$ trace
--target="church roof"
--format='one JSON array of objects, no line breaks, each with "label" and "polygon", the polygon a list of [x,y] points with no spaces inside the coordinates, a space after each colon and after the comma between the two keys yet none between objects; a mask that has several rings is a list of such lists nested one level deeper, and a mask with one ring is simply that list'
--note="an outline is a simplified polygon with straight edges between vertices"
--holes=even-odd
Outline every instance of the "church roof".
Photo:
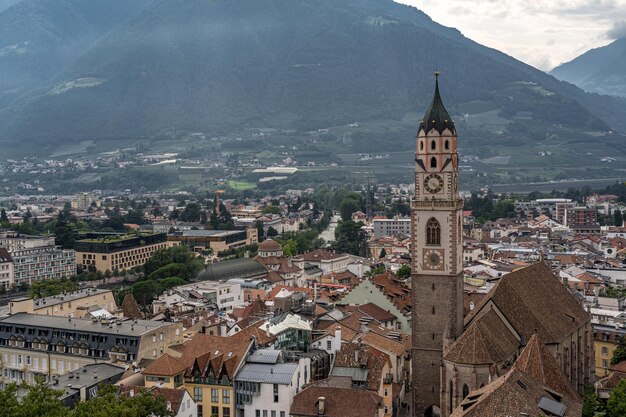
[{"label": "church roof", "polygon": [[514,366],[532,377],[539,382],[558,392],[575,400],[580,402],[580,397],[572,387],[561,371],[556,361],[538,335],[533,335],[517,360]]},{"label": "church roof", "polygon": [[451,345],[449,350],[444,354],[444,359],[453,362],[461,364],[480,365],[488,365],[505,361],[515,354],[519,345],[518,340],[494,310],[492,309],[473,322],[461,336]]},{"label": "church roof", "polygon": [[438,84],[438,72],[435,72],[436,80],[434,97],[420,124],[419,131],[423,130],[427,133],[434,129],[441,134],[442,134],[445,129],[449,129],[454,134],[456,134],[454,123],[451,118],[444,105],[440,96]]},{"label": "church roof", "polygon": [[496,285],[466,319],[466,327],[479,318],[481,310],[492,301],[515,330],[527,340],[536,332],[546,344],[559,343],[590,320],[590,316],[562,284],[545,263],[540,262],[528,267],[517,270],[503,276]]}]

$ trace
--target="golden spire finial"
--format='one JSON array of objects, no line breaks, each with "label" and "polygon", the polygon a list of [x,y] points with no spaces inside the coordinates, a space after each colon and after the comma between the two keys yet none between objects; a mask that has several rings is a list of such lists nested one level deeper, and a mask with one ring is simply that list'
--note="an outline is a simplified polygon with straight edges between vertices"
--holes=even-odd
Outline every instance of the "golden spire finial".
[{"label": "golden spire finial", "polygon": [[439,70],[436,70],[434,73],[434,74],[437,79],[440,74]]}]

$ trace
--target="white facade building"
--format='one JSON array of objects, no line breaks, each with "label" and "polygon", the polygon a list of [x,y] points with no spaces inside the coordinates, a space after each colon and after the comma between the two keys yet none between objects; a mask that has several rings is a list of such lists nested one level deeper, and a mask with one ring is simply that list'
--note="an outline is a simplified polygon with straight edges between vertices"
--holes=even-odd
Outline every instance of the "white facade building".
[{"label": "white facade building", "polygon": [[202,295],[211,303],[215,304],[220,311],[225,311],[229,312],[236,308],[246,304],[241,285],[237,283],[233,283],[214,281],[205,281],[181,286],[175,288],[175,291],[179,293],[183,292],[194,291]]},{"label": "white facade building", "polygon": [[290,408],[294,397],[310,379],[311,372],[310,365],[310,358],[302,358],[293,362],[285,362],[282,351],[270,349],[261,349],[248,356],[246,363],[237,374],[235,378],[236,404],[236,417],[288,417]]}]

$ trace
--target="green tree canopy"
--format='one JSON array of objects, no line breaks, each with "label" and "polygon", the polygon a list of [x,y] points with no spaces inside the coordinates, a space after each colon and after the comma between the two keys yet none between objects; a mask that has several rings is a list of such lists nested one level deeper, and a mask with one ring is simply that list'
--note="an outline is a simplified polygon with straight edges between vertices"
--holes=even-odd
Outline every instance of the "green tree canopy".
[{"label": "green tree canopy", "polygon": [[621,417],[626,416],[626,379],[622,379],[616,386],[611,393],[609,398],[607,402],[607,417]]},{"label": "green tree canopy", "polygon": [[403,264],[398,270],[396,274],[397,275],[399,279],[407,279],[410,277],[411,273],[411,269],[409,265],[407,264]]}]

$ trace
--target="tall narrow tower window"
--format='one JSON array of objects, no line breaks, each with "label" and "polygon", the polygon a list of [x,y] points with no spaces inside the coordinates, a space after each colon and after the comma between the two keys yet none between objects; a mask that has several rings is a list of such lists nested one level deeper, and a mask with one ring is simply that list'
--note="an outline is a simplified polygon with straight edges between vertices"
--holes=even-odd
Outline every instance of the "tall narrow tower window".
[{"label": "tall narrow tower window", "polygon": [[449,142],[450,141],[446,140],[444,146],[446,150],[449,150]]},{"label": "tall narrow tower window", "polygon": [[464,399],[468,396],[469,392],[469,388],[467,384],[464,384],[462,390],[463,399]]},{"label": "tall narrow tower window", "polygon": [[434,150],[436,149],[436,144],[435,140],[432,140],[431,143],[431,149]]},{"label": "tall narrow tower window", "polygon": [[436,157],[432,157],[430,161],[430,167],[433,168],[437,168],[437,161]]},{"label": "tall narrow tower window", "polygon": [[423,150],[424,148],[424,141],[420,141],[420,150]]},{"label": "tall narrow tower window", "polygon": [[429,245],[440,245],[440,240],[441,230],[439,222],[435,218],[431,218],[428,222],[426,228],[426,243]]}]

